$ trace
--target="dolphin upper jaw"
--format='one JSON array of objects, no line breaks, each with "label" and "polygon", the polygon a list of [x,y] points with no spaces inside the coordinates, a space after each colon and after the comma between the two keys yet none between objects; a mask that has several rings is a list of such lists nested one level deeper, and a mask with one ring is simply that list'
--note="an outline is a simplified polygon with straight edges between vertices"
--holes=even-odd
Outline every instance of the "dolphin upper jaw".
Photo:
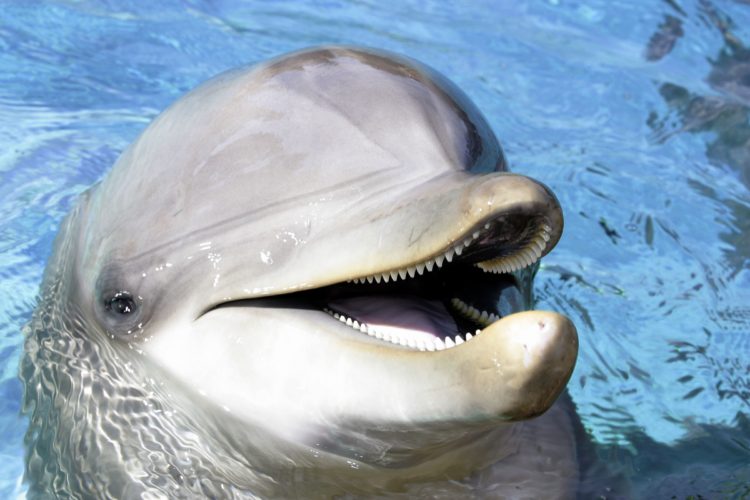
[{"label": "dolphin upper jaw", "polygon": [[[501,173],[478,177],[456,172],[432,179],[397,194],[392,191],[378,195],[363,194],[348,200],[346,212],[341,210],[338,199],[327,200],[337,209],[329,211],[319,207],[311,219],[304,206],[298,213],[290,212],[285,218],[293,223],[263,228],[264,238],[257,237],[256,228],[239,226],[233,230],[238,236],[227,235],[225,239],[232,242],[232,247],[222,246],[221,240],[215,242],[211,250],[222,257],[218,272],[207,274],[206,292],[196,316],[215,306],[228,301],[273,296],[345,282],[382,276],[385,281],[391,281],[391,274],[440,260],[465,257],[483,245],[481,239],[488,239],[484,246],[503,245],[473,259],[492,262],[498,251],[507,257],[530,257],[490,270],[496,272],[510,272],[530,265],[549,252],[559,240],[563,227],[562,211],[552,192],[543,185],[522,175]],[[544,227],[547,231],[543,248],[536,253],[531,240]],[[251,244],[242,242],[242,233],[256,234]],[[506,229],[508,221],[518,221],[519,228]],[[193,283],[199,278],[192,275],[184,279]],[[506,234],[492,233],[499,230]]]}]

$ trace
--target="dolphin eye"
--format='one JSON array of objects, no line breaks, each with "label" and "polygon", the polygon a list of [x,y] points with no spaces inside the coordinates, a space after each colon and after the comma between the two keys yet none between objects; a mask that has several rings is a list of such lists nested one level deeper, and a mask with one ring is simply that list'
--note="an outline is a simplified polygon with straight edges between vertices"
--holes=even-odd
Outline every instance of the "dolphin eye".
[{"label": "dolphin eye", "polygon": [[112,315],[123,317],[126,317],[135,314],[137,307],[136,302],[130,293],[126,291],[118,291],[112,295],[112,296],[105,300],[105,309]]}]

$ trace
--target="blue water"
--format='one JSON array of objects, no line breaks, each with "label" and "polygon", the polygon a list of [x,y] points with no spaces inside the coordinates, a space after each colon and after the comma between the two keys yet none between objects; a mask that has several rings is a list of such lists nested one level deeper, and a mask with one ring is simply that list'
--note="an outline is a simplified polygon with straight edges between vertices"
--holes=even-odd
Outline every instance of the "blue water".
[{"label": "blue water", "polygon": [[22,346],[21,328],[30,316],[57,225],[81,192],[103,176],[120,152],[159,111],[196,84],[226,69],[310,45],[329,43],[363,44],[406,54],[429,64],[457,83],[482,109],[504,146],[512,168],[547,183],[559,197],[567,217],[564,238],[544,261],[536,283],[539,306],[564,312],[577,324],[581,339],[580,358],[568,388],[599,457],[632,480],[638,493],[652,497],[700,495],[706,498],[750,496],[750,87],[750,4],[746,1],[650,1],[428,2],[325,1],[260,3],[199,0],[38,2],[5,0],[0,13],[0,393],[0,498],[22,495],[24,419],[20,415],[21,386],[16,374]]}]

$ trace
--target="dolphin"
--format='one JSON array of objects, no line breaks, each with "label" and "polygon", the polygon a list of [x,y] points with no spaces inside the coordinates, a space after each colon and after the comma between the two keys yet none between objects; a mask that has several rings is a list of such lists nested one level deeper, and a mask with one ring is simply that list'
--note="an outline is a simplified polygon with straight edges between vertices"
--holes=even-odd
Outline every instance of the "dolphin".
[{"label": "dolphin", "polygon": [[162,498],[499,497],[573,497],[578,473],[570,421],[557,402],[574,369],[578,344],[575,325],[558,313],[528,310],[532,303],[531,281],[540,261],[557,243],[564,227],[561,207],[549,187],[509,171],[499,142],[477,107],[450,81],[415,60],[370,49],[334,46],[306,50],[219,75],[185,95],[160,114],[123,153],[105,179],[85,192],[62,225],[42,285],[38,307],[29,326],[19,375],[24,383],[24,410],[29,416],[26,474],[30,497]]}]

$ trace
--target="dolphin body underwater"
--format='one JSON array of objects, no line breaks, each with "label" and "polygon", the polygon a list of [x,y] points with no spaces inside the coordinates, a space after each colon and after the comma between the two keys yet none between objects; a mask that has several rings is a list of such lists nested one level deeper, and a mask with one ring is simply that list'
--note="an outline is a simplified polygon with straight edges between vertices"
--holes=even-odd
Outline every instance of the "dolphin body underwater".
[{"label": "dolphin body underwater", "polygon": [[578,344],[574,324],[555,312],[530,311],[532,279],[539,261],[558,242],[563,226],[561,207],[548,188],[526,177],[508,173],[501,147],[483,116],[460,90],[434,71],[410,59],[368,49],[327,47],[295,53],[220,75],[188,93],[156,118],[121,156],[105,179],[87,191],[62,224],[40,293],[40,303],[28,328],[19,374],[24,383],[24,410],[29,416],[26,474],[30,497],[101,498],[352,498],[356,497],[505,498],[567,498],[575,495],[579,472],[570,416],[557,400],[574,369]]}]

